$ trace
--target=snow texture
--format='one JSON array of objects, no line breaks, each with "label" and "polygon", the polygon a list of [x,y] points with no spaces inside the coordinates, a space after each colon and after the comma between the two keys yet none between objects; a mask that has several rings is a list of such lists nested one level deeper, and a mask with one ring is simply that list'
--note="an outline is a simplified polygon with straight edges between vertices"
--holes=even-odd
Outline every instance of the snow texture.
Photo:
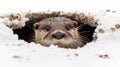
[{"label": "snow texture", "polygon": [[[3,9],[0,13],[0,16],[6,16],[3,18],[4,17],[0,17],[0,67],[89,67],[120,67],[120,52],[119,54],[120,48],[120,28],[116,28],[116,24],[120,24],[120,13],[117,8],[117,7],[119,3],[117,0],[111,0],[109,3],[109,0],[97,0],[99,1],[93,0],[77,1],[75,2],[71,0],[58,0],[60,1],[54,0],[42,0],[44,1],[38,0],[29,0],[29,3],[28,0],[8,0],[10,1],[5,0],[4,1],[0,3],[0,8]],[[13,33],[12,29],[8,28],[9,24],[13,23],[24,26],[24,22],[28,20],[27,18],[22,18],[22,20],[21,21],[17,20],[15,20],[12,22],[10,22],[6,15],[9,15],[11,12],[16,13],[20,13],[24,15],[22,12],[26,12],[30,10],[33,11],[48,11],[46,10],[55,11],[59,11],[59,10],[67,12],[67,11],[71,11],[71,12],[76,10],[78,12],[83,12],[87,15],[91,15],[92,16],[96,19],[98,20],[98,25],[95,33],[93,34],[97,36],[97,40],[89,43],[83,47],[82,48],[74,49],[69,49],[59,48],[56,46],[51,45],[50,47],[46,47],[42,46],[39,44],[32,43],[28,43],[22,40],[18,40],[18,36],[13,34]],[[108,10],[106,10],[110,8],[110,9],[114,9],[114,7],[116,11]],[[105,33],[101,32],[100,31],[101,28],[104,32]],[[82,6],[85,4],[87,6]],[[111,7],[109,6],[112,4],[113,4]],[[94,9],[99,8],[96,10]],[[90,12],[86,11],[89,10]],[[16,8],[15,6],[16,4]],[[51,9],[50,7],[51,5]]]}]

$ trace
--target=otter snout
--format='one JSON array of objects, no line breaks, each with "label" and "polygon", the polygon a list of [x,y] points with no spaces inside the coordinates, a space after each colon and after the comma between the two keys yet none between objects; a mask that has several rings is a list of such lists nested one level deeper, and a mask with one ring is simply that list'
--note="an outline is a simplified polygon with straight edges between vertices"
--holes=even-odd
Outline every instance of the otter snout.
[{"label": "otter snout", "polygon": [[65,36],[65,34],[60,32],[57,32],[53,34],[52,37],[56,39],[63,39]]}]

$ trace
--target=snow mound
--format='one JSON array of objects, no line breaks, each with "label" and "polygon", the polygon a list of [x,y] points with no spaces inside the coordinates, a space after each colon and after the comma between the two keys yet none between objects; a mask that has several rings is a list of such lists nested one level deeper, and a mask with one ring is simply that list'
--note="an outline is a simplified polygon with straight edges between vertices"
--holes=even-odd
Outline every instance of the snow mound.
[{"label": "snow mound", "polygon": [[[0,60],[0,67],[65,67],[81,67],[79,66],[85,67],[89,66],[92,67],[96,67],[94,66],[101,67],[107,66],[112,67],[119,67],[120,65],[120,52],[119,54],[120,48],[120,18],[119,20],[120,15],[119,12],[109,11],[100,11],[102,12],[92,13],[89,15],[96,19],[97,19],[98,25],[95,31],[94,36],[94,40],[83,47],[82,48],[74,49],[69,49],[59,48],[56,46],[51,45],[50,47],[45,47],[38,44],[32,43],[28,43],[22,40],[18,40],[18,36],[13,34],[13,32],[11,28],[10,27],[14,25],[15,25],[15,27],[20,27],[25,25],[24,22],[28,20],[30,19],[24,17],[24,13],[21,17],[20,20],[13,19],[12,22],[8,19],[8,16],[4,16],[4,15],[0,17],[0,45],[0,55],[1,53]],[[19,17],[20,16],[16,17],[19,18]],[[16,26],[17,24],[19,26]]]}]

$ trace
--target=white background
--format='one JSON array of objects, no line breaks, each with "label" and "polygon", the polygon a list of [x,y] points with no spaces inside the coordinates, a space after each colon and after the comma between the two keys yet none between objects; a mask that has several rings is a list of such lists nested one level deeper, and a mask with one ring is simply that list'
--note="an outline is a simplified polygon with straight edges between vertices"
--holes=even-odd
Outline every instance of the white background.
[{"label": "white background", "polygon": [[[120,15],[119,0],[1,0],[0,3],[0,15],[4,16],[3,14],[11,13],[11,12],[15,13],[22,12],[35,11],[33,12],[42,11],[55,11],[74,12],[91,12],[94,17],[95,18],[99,20],[98,23],[102,24],[98,26],[96,30],[97,33],[98,31],[98,29],[103,28],[105,31],[106,32],[102,34],[98,33],[98,38],[96,42],[92,42],[87,44],[87,45],[82,48],[76,49],[68,49],[58,48],[57,46],[45,47],[44,47],[39,44],[29,43],[29,44],[25,42],[22,40],[18,40],[18,36],[13,34],[12,30],[5,26],[3,23],[8,20],[1,18],[0,19],[0,67],[89,67],[120,67],[120,29],[116,29],[115,33],[114,31],[113,33],[110,28],[115,26],[115,24],[120,24]],[[115,13],[113,13],[111,12],[106,13],[103,11],[108,10],[108,9],[112,11],[118,11]],[[99,55],[104,55],[106,54],[109,56],[106,58],[100,58]],[[78,54],[78,56],[75,55]]]},{"label": "white background", "polygon": [[119,0],[1,0],[0,5],[1,12],[5,13],[11,11],[9,12],[24,11],[22,12],[31,10],[34,11],[48,11],[46,10],[55,11],[94,11],[105,10],[110,9],[115,10],[119,10]]}]

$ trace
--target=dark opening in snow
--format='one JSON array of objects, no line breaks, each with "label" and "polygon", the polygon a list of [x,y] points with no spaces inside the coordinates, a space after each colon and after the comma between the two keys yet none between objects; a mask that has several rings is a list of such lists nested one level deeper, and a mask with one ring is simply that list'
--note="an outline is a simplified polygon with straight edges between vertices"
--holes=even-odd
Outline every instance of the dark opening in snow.
[{"label": "dark opening in snow", "polygon": [[85,16],[84,13],[78,13],[80,14],[76,13],[65,13],[57,12],[54,12],[50,13],[31,13],[26,15],[27,19],[28,18],[30,19],[24,23],[26,23],[26,25],[20,29],[16,29],[12,30],[14,31],[14,34],[18,34],[20,40],[21,39],[22,39],[28,42],[34,42],[34,37],[35,33],[33,29],[33,24],[42,20],[42,19],[54,17],[65,17],[78,22],[78,26],[82,25],[82,28],[78,29],[79,34],[89,39],[89,41],[87,43],[92,41],[93,39],[93,35],[97,26],[97,22],[92,18],[94,17],[89,16]]}]

